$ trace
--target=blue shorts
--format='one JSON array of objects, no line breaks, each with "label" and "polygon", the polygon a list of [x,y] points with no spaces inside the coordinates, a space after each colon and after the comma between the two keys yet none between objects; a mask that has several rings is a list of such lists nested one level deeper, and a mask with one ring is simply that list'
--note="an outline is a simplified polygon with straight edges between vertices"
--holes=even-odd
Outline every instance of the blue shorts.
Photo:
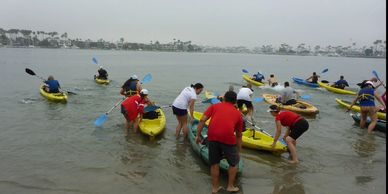
[{"label": "blue shorts", "polygon": [[185,109],[180,109],[173,106],[172,105],[173,114],[177,116],[184,116],[188,114],[187,110]]}]

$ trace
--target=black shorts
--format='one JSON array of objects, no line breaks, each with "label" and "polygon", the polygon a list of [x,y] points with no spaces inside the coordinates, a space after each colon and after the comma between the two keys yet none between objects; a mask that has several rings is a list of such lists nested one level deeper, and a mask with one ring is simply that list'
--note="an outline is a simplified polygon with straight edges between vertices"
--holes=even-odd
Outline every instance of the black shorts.
[{"label": "black shorts", "polygon": [[290,127],[290,132],[289,136],[295,140],[301,136],[304,132],[308,130],[309,126],[308,122],[303,118],[299,120],[293,125],[295,126]]},{"label": "black shorts", "polygon": [[233,167],[236,166],[239,162],[239,155],[237,151],[237,146],[235,145],[230,145],[217,142],[213,141],[209,141],[209,146],[208,144],[209,152],[209,159],[210,165],[219,164],[221,159],[223,159],[224,156],[228,162],[229,165]]},{"label": "black shorts", "polygon": [[188,114],[187,110],[185,109],[180,109],[173,106],[172,105],[172,110],[174,115],[179,116],[184,116]]},{"label": "black shorts", "polygon": [[239,99],[241,100],[237,100],[237,105],[239,109],[241,109],[243,105],[244,103],[248,109],[253,109],[253,106],[251,101],[243,100]]},{"label": "black shorts", "polygon": [[127,120],[128,118],[128,114],[126,110],[122,104],[121,106],[121,112],[124,116]]}]

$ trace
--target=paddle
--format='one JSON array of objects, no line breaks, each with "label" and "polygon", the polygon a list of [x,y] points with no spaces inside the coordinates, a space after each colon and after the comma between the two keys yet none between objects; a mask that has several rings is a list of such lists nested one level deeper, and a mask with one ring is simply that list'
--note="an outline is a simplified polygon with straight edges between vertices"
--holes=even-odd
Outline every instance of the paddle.
[{"label": "paddle", "polygon": [[[249,124],[261,132],[273,138],[273,136],[267,132],[262,129],[258,127],[250,121],[248,120],[246,120]],[[278,139],[278,141],[282,143],[282,144],[287,146],[287,145],[284,141],[283,139]]]},{"label": "paddle", "polygon": [[[172,105],[166,105],[160,106],[152,105],[148,105],[150,106],[146,106],[144,109],[144,112],[147,112],[154,111],[160,108],[165,108],[172,107]],[[201,104],[209,103],[209,100],[205,100],[201,102],[199,103]]]},{"label": "paddle", "polygon": [[386,87],[382,81],[380,79],[376,71],[374,69],[372,72],[376,78],[381,82],[379,83],[383,83],[382,84],[385,89]]},{"label": "paddle", "polygon": [[327,72],[328,70],[328,68],[324,69],[321,73],[322,74]]},{"label": "paddle", "polygon": [[242,72],[245,73],[249,73],[249,71],[245,69],[242,69]]},{"label": "paddle", "polygon": [[93,56],[92,60],[94,63],[94,64],[98,65],[98,62],[96,58],[94,57]]},{"label": "paddle", "polygon": [[[101,114],[100,116],[94,123],[96,127],[101,127],[107,119],[108,118],[108,114],[116,107],[126,99],[127,98],[122,98],[124,99],[121,99],[117,102],[115,103],[113,107],[109,109],[106,113]],[[152,80],[152,76],[149,72],[149,74],[146,74],[143,78],[141,83],[148,83]],[[157,109],[156,107],[155,111]]]},{"label": "paddle", "polygon": [[[45,79],[35,74],[35,72],[28,68],[25,68],[25,72],[30,75],[37,77],[42,80],[45,81],[47,81]],[[70,91],[64,90],[62,90],[68,93],[69,94],[77,95],[76,94],[76,93]]]}]

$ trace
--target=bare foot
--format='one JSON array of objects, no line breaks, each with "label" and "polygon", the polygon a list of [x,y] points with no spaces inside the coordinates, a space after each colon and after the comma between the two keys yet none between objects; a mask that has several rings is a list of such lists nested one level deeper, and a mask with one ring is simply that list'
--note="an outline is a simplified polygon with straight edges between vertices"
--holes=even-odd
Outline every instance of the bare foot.
[{"label": "bare foot", "polygon": [[292,164],[296,164],[300,162],[297,160],[293,161],[295,160],[289,160],[288,163]]},{"label": "bare foot", "polygon": [[222,188],[220,185],[217,189],[212,188],[212,194],[215,194],[219,192]]},{"label": "bare foot", "polygon": [[227,190],[229,192],[238,192],[239,190],[239,188],[237,187],[228,187]]}]

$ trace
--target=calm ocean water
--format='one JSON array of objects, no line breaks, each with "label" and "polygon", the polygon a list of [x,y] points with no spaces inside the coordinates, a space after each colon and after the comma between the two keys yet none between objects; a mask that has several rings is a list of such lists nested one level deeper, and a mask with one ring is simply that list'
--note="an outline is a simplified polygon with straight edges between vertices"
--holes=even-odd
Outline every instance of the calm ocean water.
[{"label": "calm ocean water", "polygon": [[[209,169],[191,149],[189,143],[174,137],[176,121],[170,109],[165,109],[167,123],[165,132],[154,141],[149,141],[144,135],[132,133],[125,138],[123,119],[118,108],[113,111],[102,128],[95,128],[92,122],[121,99],[119,92],[121,84],[134,73],[140,78],[150,72],[153,77],[152,81],[142,87],[150,89],[150,97],[161,105],[169,105],[183,88],[195,82],[203,82],[205,89],[222,93],[232,84],[237,90],[243,84],[241,68],[247,69],[252,73],[259,70],[267,76],[273,72],[281,82],[290,81],[293,76],[306,78],[314,71],[319,72],[328,67],[329,71],[323,75],[324,79],[333,81],[343,74],[356,90],[354,84],[372,77],[372,70],[376,70],[382,79],[386,80],[386,59],[343,58],[232,54],[137,52],[89,50],[41,49],[18,49],[0,48],[1,85],[0,96],[0,193],[167,193],[171,194],[186,193],[202,194],[211,192]],[[301,163],[296,166],[287,164],[288,153],[278,157],[264,152],[243,149],[242,156],[245,165],[243,174],[237,181],[243,193],[335,194],[352,193],[358,194],[371,193],[386,193],[386,135],[377,131],[374,135],[366,135],[366,131],[355,126],[351,117],[333,100],[337,97],[350,101],[352,97],[333,94],[321,89],[313,89],[292,84],[297,89],[312,96],[310,102],[319,108],[320,114],[315,118],[309,118],[310,128],[298,141],[297,149]],[[59,80],[63,88],[78,93],[70,96],[67,104],[50,103],[40,96],[38,89],[42,81],[25,73],[24,68],[31,68],[38,76],[46,77],[52,75]],[[274,119],[266,111],[268,104],[263,102],[255,104],[255,117],[261,127],[274,134]],[[92,79],[98,67],[90,61],[94,55],[107,70],[113,82],[107,86],[97,85]],[[262,93],[277,93],[269,88],[254,88],[256,97],[260,97]],[[197,105],[196,109],[202,111],[207,107],[203,105]],[[221,177],[222,185],[226,186],[226,175]]]}]

